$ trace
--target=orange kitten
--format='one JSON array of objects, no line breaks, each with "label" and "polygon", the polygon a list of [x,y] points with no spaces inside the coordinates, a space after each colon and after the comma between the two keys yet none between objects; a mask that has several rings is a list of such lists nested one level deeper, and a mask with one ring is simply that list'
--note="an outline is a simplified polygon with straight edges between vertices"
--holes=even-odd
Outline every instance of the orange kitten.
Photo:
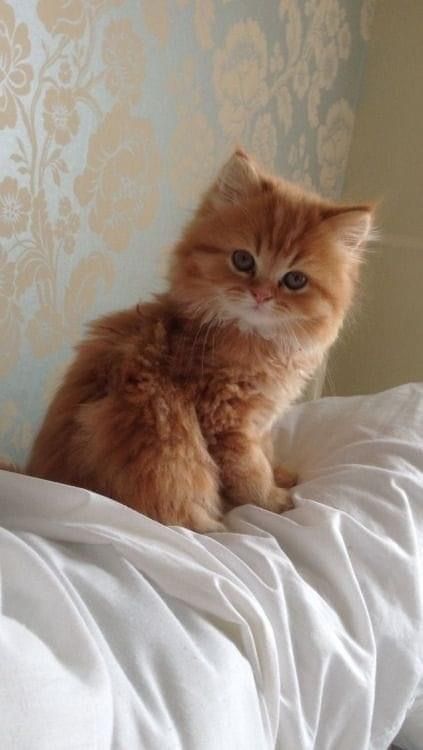
[{"label": "orange kitten", "polygon": [[225,165],[173,252],[168,291],[153,302],[108,315],[93,324],[50,407],[34,445],[27,469],[33,475],[88,488],[113,498],[166,524],[180,524],[202,532],[220,529],[224,502],[233,505],[251,503],[279,512],[291,507],[288,490],[294,479],[281,467],[272,470],[270,430],[274,421],[298,395],[336,337],[354,294],[363,247],[371,226],[371,207],[333,205],[284,181],[263,174],[244,152],[237,151]]}]

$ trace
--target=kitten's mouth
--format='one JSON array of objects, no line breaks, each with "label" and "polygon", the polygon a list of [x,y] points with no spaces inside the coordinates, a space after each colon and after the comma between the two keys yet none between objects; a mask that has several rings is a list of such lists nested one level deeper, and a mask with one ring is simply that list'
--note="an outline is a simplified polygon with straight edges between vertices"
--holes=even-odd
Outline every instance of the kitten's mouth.
[{"label": "kitten's mouth", "polygon": [[234,301],[226,299],[224,305],[224,314],[227,319],[231,319],[238,327],[242,332],[250,332],[259,334],[268,338],[276,333],[277,325],[277,317],[270,302],[257,302],[249,299],[245,299]]},{"label": "kitten's mouth", "polygon": [[267,312],[269,311],[269,307],[266,302],[253,302],[252,307],[253,311]]},{"label": "kitten's mouth", "polygon": [[257,315],[262,319],[262,318],[266,317],[274,322],[275,316],[275,312],[271,301],[265,301],[259,302],[252,299],[245,307],[250,311]]}]

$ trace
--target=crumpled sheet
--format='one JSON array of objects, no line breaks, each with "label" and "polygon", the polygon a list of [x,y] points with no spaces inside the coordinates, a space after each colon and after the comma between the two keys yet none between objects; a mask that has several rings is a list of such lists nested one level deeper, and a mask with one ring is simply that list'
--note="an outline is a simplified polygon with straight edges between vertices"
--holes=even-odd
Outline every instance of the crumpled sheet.
[{"label": "crumpled sheet", "polygon": [[277,442],[281,460],[301,474],[294,493],[296,508],[281,516],[248,505],[227,515],[228,532],[204,536],[179,528],[167,528],[119,504],[86,491],[0,471],[0,747],[5,750],[117,749],[174,750],[387,750],[403,724],[403,748],[422,749],[416,698],[423,673],[423,385],[407,385],[374,396],[324,399],[292,408],[281,424]]}]

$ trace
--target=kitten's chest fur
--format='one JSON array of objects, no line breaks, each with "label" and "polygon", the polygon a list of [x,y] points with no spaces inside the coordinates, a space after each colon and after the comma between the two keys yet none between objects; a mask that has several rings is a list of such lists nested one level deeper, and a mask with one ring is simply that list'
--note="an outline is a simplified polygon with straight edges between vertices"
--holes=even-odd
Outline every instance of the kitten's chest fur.
[{"label": "kitten's chest fur", "polygon": [[[235,327],[207,327],[193,321],[180,319],[159,302],[113,315],[95,324],[92,338],[80,350],[80,357],[68,379],[65,391],[76,384],[76,397],[80,403],[81,393],[89,401],[110,396],[117,398],[130,414],[138,413],[141,425],[146,419],[161,422],[164,413],[174,411],[179,403],[182,408],[194,409],[202,432],[208,444],[224,433],[238,430],[259,436],[267,431],[277,417],[300,394],[303,384],[319,362],[318,353],[284,351],[283,341],[279,345],[256,336],[243,334]],[[150,409],[153,403],[163,404],[163,409]],[[91,374],[94,368],[96,374],[95,383]]]},{"label": "kitten's chest fur", "polygon": [[202,431],[211,440],[218,439],[220,433],[239,430],[247,430],[259,435],[267,432],[276,418],[300,393],[305,382],[318,363],[315,353],[307,355],[303,352],[285,352],[282,344],[278,345],[255,336],[246,336],[234,328],[219,329],[211,327],[204,330],[188,327],[171,332],[169,342],[169,375],[175,385],[184,390],[192,399]]}]

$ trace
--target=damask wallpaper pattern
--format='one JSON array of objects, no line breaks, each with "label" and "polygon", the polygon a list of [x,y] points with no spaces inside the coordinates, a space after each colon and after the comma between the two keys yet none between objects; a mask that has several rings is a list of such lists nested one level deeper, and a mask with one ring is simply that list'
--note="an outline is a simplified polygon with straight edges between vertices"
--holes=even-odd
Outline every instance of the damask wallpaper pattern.
[{"label": "damask wallpaper pattern", "polygon": [[103,312],[129,305],[159,289],[169,246],[194,207],[199,194],[234,144],[243,144],[266,166],[333,197],[339,194],[348,153],[362,69],[375,0],[87,0],[0,0],[0,455],[22,461],[38,421],[71,354],[71,346],[80,335],[83,323]]}]

